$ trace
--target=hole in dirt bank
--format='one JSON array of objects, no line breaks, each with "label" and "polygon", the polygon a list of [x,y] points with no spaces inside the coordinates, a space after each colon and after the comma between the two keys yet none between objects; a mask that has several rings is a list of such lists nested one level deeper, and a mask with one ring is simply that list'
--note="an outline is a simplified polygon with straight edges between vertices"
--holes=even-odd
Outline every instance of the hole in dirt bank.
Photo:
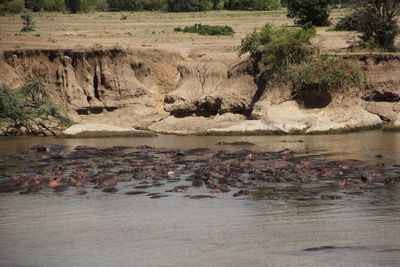
[{"label": "hole in dirt bank", "polygon": [[194,111],[181,110],[178,110],[170,112],[171,115],[177,118],[183,118],[192,116],[203,117],[208,117],[215,116],[219,114],[219,111],[200,110]]},{"label": "hole in dirt bank", "polygon": [[91,108],[87,108],[77,109],[76,111],[78,115],[84,115],[95,114],[99,114],[103,112],[104,108],[102,107],[89,107]]},{"label": "hole in dirt bank", "polygon": [[118,107],[105,107],[105,110],[109,112],[110,112],[114,111],[118,109]]},{"label": "hole in dirt bank", "polygon": [[363,97],[363,100],[371,102],[396,102],[400,101],[400,95],[397,94],[392,92],[383,92],[375,91],[371,94]]},{"label": "hole in dirt bank", "polygon": [[329,93],[325,91],[315,90],[309,90],[306,92],[299,93],[297,97],[295,97],[296,101],[303,107],[307,109],[318,109],[327,107],[332,101],[332,95]]}]

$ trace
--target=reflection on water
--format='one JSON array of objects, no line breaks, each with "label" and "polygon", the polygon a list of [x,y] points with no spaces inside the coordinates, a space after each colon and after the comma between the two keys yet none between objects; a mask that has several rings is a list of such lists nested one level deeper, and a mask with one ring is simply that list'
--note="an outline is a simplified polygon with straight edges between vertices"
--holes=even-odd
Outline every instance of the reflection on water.
[{"label": "reflection on water", "polygon": [[371,132],[355,133],[340,135],[288,136],[234,136],[230,137],[222,136],[180,136],[164,135],[154,138],[102,138],[80,139],[68,139],[48,137],[46,138],[38,137],[34,138],[30,137],[0,137],[0,154],[12,154],[26,150],[37,144],[44,143],[57,143],[72,148],[81,145],[100,147],[123,146],[136,146],[144,144],[161,148],[183,148],[187,149],[192,148],[206,147],[216,149],[229,149],[229,147],[215,145],[219,142],[230,142],[243,141],[255,143],[257,145],[246,148],[259,151],[275,151],[287,148],[297,151],[308,151],[317,155],[321,155],[325,158],[344,159],[355,158],[368,161],[375,160],[375,156],[379,154],[384,156],[386,161],[393,163],[398,161],[398,157],[400,154],[400,133],[376,131],[370,131]]},{"label": "reflection on water", "polygon": [[[220,195],[215,199],[190,200],[177,193],[168,198],[157,199],[119,194],[112,195],[94,191],[85,196],[73,196],[67,192],[58,194],[46,193],[32,195],[0,194],[0,266],[398,266],[400,259],[400,187],[388,189],[370,190],[359,196],[347,196],[340,200],[324,200],[298,201],[292,198],[234,198],[230,195]],[[321,136],[268,136],[246,137],[187,137],[163,136],[156,138],[88,139],[22,138],[0,139],[0,154],[8,154],[22,151],[39,143],[59,143],[71,148],[80,145],[108,147],[118,145],[136,146],[145,144],[158,147],[188,148],[209,147],[216,149],[229,149],[229,147],[215,147],[215,143],[222,141],[251,141],[257,145],[248,149],[268,151],[286,148],[318,154],[328,158],[355,158],[375,162],[377,153],[383,155],[386,162],[399,163],[400,147],[400,135],[393,133],[369,132],[360,134]]]}]

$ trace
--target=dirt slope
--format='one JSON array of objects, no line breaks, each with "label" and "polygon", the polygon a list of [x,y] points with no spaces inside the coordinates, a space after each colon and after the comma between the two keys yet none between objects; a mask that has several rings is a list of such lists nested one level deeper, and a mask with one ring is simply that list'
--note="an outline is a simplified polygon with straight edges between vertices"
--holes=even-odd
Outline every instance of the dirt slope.
[{"label": "dirt slope", "polygon": [[[362,95],[350,96],[343,100],[343,96],[336,97],[324,108],[304,108],[293,101],[288,101],[289,93],[288,88],[278,88],[263,77],[259,58],[238,59],[235,55],[216,57],[205,56],[185,58],[176,53],[152,49],[132,50],[113,49],[85,50],[38,49],[5,51],[0,59],[0,84],[17,87],[27,81],[38,80],[51,84],[66,95],[65,101],[75,122],[97,122],[152,130],[159,132],[184,134],[231,133],[273,132],[296,133],[363,129],[380,127],[383,121],[394,121],[397,115],[400,97],[400,56],[396,54],[344,54],[340,56],[353,61],[365,72],[366,90]],[[245,121],[253,118],[252,122]]]}]

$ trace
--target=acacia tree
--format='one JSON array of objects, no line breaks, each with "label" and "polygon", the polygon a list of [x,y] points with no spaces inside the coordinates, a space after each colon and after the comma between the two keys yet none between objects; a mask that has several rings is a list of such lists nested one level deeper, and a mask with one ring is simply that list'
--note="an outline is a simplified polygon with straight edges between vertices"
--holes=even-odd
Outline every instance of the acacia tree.
[{"label": "acacia tree", "polygon": [[361,39],[366,43],[388,49],[389,50],[393,50],[395,46],[395,39],[399,32],[398,19],[400,15],[400,0],[367,0],[356,10],[359,14],[359,30],[362,34]]},{"label": "acacia tree", "polygon": [[53,103],[57,99],[65,97],[57,94],[59,93],[49,86],[39,82],[31,82],[16,90],[12,90],[0,85],[0,129],[7,135],[17,135],[22,133],[36,135],[46,135],[50,134],[54,135],[58,132],[70,126],[72,122],[65,113],[64,107]]},{"label": "acacia tree", "polygon": [[331,2],[331,0],[288,0],[287,6],[288,12],[287,16],[290,18],[293,18],[296,24],[303,25],[310,23],[315,26],[327,26],[331,23],[329,19],[330,11],[329,5]]}]

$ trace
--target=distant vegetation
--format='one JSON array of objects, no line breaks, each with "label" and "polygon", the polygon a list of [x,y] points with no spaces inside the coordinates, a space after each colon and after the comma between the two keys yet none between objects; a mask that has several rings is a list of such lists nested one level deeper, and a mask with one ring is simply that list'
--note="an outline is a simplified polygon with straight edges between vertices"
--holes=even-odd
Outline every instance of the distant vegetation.
[{"label": "distant vegetation", "polygon": [[295,23],[300,25],[304,25],[310,23],[315,26],[326,26],[330,24],[329,15],[330,17],[330,4],[331,0],[289,0],[287,8],[288,8],[288,18],[294,18]]},{"label": "distant vegetation", "polygon": [[95,11],[103,11],[107,10],[118,11],[143,11],[141,10],[176,12],[197,12],[201,11],[225,9],[234,10],[273,10],[281,8],[280,0],[0,0],[0,13],[21,13],[25,7],[35,12],[40,11],[70,11],[71,13]]},{"label": "distant vegetation", "polygon": [[279,0],[228,0],[224,2],[224,7],[229,10],[275,10],[280,8],[281,6],[281,1]]},{"label": "distant vegetation", "polygon": [[233,35],[234,31],[231,27],[227,26],[216,26],[197,24],[192,25],[194,26],[189,26],[182,28],[178,27],[174,29],[174,30],[178,32],[193,33],[197,33],[201,35]]},{"label": "distant vegetation", "polygon": [[54,99],[56,95],[55,90],[47,85],[39,82],[32,82],[26,84],[17,90],[12,90],[3,86],[0,86],[0,126],[6,134],[10,135],[25,134],[42,135],[55,134],[55,131],[61,130],[71,125],[72,121],[67,117],[63,107],[53,103]]},{"label": "distant vegetation", "polygon": [[395,45],[395,39],[399,32],[398,20],[400,15],[400,0],[365,0],[361,4],[356,6],[352,13],[340,19],[334,28],[337,30],[342,30],[357,31],[361,33],[361,45],[371,48],[379,48],[391,51],[396,50]]},{"label": "distant vegetation", "polygon": [[354,11],[349,14],[339,19],[335,26],[335,30],[340,31],[359,31],[360,29],[360,23],[361,21],[360,14],[358,11]]}]

